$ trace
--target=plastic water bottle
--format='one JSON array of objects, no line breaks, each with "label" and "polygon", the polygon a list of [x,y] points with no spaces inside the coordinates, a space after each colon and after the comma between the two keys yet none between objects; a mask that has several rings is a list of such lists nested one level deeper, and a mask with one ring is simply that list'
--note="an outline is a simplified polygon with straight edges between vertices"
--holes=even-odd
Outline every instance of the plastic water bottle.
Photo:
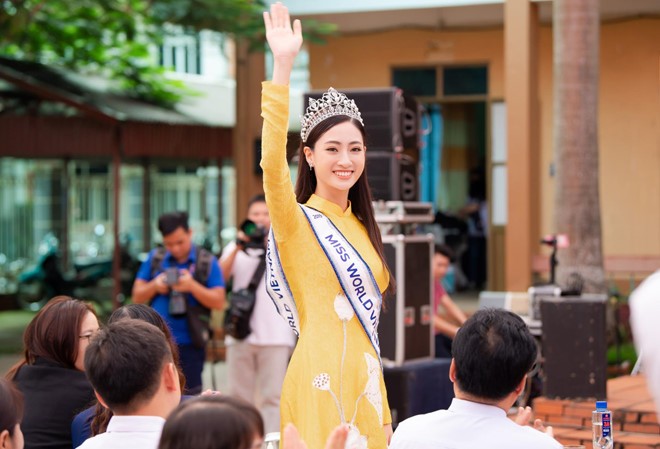
[{"label": "plastic water bottle", "polygon": [[592,414],[593,442],[593,449],[613,449],[613,439],[611,421],[611,412],[607,406],[607,401],[596,401],[596,409]]}]

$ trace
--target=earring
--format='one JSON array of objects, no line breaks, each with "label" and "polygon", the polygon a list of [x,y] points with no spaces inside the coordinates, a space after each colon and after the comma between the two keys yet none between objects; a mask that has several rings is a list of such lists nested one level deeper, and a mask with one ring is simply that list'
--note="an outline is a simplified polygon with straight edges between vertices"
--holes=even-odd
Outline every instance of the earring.
[{"label": "earring", "polygon": [[314,170],[313,169],[313,165],[310,161],[309,166],[310,171]]}]

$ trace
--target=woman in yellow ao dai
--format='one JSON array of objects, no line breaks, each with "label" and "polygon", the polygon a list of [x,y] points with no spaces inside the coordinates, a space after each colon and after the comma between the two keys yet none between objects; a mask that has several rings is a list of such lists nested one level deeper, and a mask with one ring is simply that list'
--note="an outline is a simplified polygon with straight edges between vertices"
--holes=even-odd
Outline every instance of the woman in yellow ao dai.
[{"label": "woman in yellow ao dai", "polygon": [[[377,347],[377,337],[371,339],[356,313],[356,302],[349,302],[328,257],[320,245],[299,202],[311,208],[313,213],[320,212],[329,220],[366,264],[380,294],[389,286],[390,276],[382,255],[382,245],[371,207],[370,196],[364,172],[366,150],[361,119],[354,103],[332,89],[328,93],[332,107],[330,113],[310,106],[303,120],[299,175],[294,194],[286,157],[286,145],[289,111],[289,80],[293,61],[302,44],[301,23],[296,20],[292,28],[287,8],[276,2],[264,16],[267,39],[274,57],[273,81],[262,84],[262,115],[264,119],[262,138],[262,161],[264,187],[279,259],[298,312],[300,338],[289,365],[281,396],[281,426],[294,423],[310,449],[322,448],[328,436],[336,426],[343,423],[350,427],[346,448],[385,449],[391,433],[391,420]],[[381,305],[379,297],[373,307],[376,326]],[[346,115],[342,114],[336,105],[347,106]]]}]

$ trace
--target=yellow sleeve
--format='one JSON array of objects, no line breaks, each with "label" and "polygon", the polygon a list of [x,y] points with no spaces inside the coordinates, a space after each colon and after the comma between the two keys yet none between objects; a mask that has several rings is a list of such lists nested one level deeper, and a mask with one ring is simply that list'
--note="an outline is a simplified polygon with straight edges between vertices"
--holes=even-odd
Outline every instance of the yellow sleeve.
[{"label": "yellow sleeve", "polygon": [[276,240],[281,243],[293,234],[300,223],[299,210],[290,176],[286,155],[286,148],[289,113],[289,86],[275,85],[270,82],[262,82],[261,114],[264,119],[262,133],[262,156],[260,165],[263,170],[263,186],[270,217]]},{"label": "yellow sleeve", "polygon": [[384,381],[384,378],[381,371],[380,382],[380,386],[382,399],[383,413],[383,425],[391,424],[392,422],[391,413],[388,400],[387,393]]}]

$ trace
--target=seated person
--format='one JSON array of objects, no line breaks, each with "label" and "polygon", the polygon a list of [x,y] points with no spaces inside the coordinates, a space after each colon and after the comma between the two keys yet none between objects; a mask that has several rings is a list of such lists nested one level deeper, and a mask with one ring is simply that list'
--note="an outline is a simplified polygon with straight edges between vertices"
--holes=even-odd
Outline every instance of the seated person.
[{"label": "seated person", "polygon": [[220,395],[203,395],[181,403],[171,414],[166,421],[158,449],[249,449],[262,447],[264,435],[264,425],[263,420],[258,410],[248,402],[238,398]]},{"label": "seated person", "polygon": [[[143,304],[128,304],[115,310],[108,319],[107,325],[125,319],[137,319],[154,325],[162,331],[168,341],[175,365],[177,366],[179,377],[179,383],[183,392],[185,385],[185,378],[179,364],[178,348],[165,321],[154,309],[147,305]],[[97,404],[79,413],[74,419],[71,425],[72,439],[74,448],[78,447],[87,439],[98,434],[105,432],[109,421],[112,416],[112,412],[101,404],[97,402]],[[185,395],[182,400],[189,397]]]},{"label": "seated person", "polygon": [[23,398],[21,394],[10,381],[0,377],[0,448],[7,449],[23,449],[24,445],[23,435],[20,426],[23,414]]},{"label": "seated person", "polygon": [[[561,449],[562,445],[551,437],[551,427],[543,433],[539,419],[535,424],[536,429],[516,422],[508,418],[507,414],[524,388],[527,376],[537,357],[537,345],[525,324],[519,316],[507,311],[495,309],[484,309],[477,312],[467,320],[457,333],[453,343],[453,355],[449,375],[454,385],[455,396],[449,409],[412,417],[402,422],[394,433],[389,449],[489,448],[494,449]],[[529,409],[520,411],[521,415],[529,414]]]},{"label": "seated person", "polygon": [[660,317],[660,269],[650,276],[632,293],[630,298],[631,316],[631,322],[637,354],[641,359],[642,373],[646,376],[648,388],[655,401],[658,419],[660,423],[660,346],[658,342],[660,338],[660,328],[658,324]]},{"label": "seated person", "polygon": [[107,426],[106,432],[86,440],[79,448],[85,449],[107,449],[133,447],[144,449],[153,449],[157,448],[165,419],[180,402],[181,394],[178,372],[169,343],[162,331],[153,325],[136,319],[127,319],[110,324],[93,338],[86,352],[85,359],[86,372],[100,402],[114,413]]},{"label": "seated person", "polygon": [[72,448],[71,422],[74,416],[94,401],[94,392],[84,372],[84,362],[85,350],[91,337],[99,328],[98,320],[91,306],[82,301],[65,296],[59,296],[51,299],[34,317],[24,332],[24,357],[8,373],[6,377],[14,382],[23,395],[25,403],[24,415],[21,426],[27,448],[68,449]]},{"label": "seated person", "polygon": [[458,329],[467,319],[465,315],[453,301],[444,288],[442,282],[448,270],[453,259],[453,253],[449,247],[445,245],[435,245],[432,267],[434,283],[434,309],[435,355],[436,358],[451,358],[451,349],[452,341],[455,336]]}]

